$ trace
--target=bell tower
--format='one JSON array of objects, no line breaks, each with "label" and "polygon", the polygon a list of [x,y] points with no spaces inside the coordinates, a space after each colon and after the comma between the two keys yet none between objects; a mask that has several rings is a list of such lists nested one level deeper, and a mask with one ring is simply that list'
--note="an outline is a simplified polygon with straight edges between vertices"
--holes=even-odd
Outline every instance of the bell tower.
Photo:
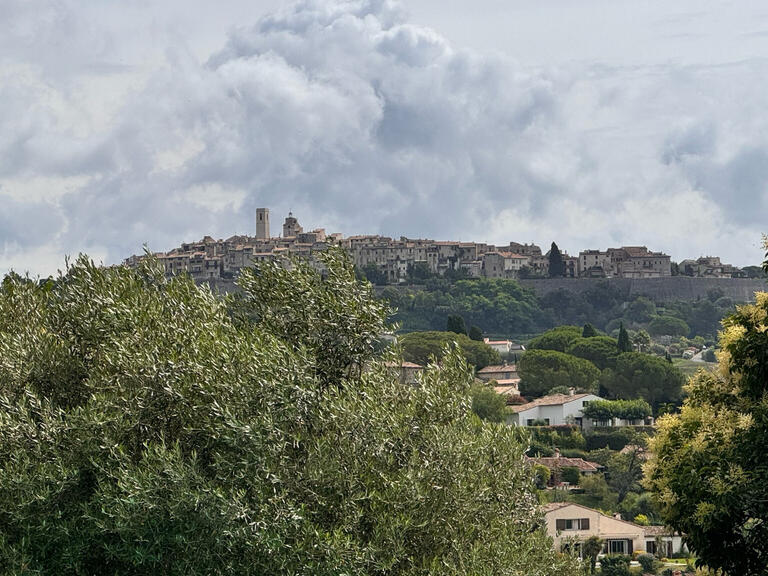
[{"label": "bell tower", "polygon": [[269,208],[257,208],[256,213],[256,238],[263,240],[270,239]]}]

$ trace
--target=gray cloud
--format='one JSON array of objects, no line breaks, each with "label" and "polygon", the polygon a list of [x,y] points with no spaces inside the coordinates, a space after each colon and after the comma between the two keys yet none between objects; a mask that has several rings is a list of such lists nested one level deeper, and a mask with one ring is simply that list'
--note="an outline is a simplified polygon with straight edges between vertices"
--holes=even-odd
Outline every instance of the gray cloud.
[{"label": "gray cloud", "polygon": [[[509,58],[458,49],[433,29],[413,24],[399,4],[385,0],[304,0],[233,31],[221,49],[201,61],[187,42],[170,33],[165,49],[125,48],[114,37],[115,12],[99,15],[100,5],[88,3],[81,19],[74,3],[40,1],[35,12],[19,1],[0,8],[0,32],[9,31],[24,42],[25,59],[0,58],[0,91],[0,194],[12,197],[5,220],[0,218],[6,245],[52,248],[66,254],[91,249],[114,263],[148,243],[155,249],[166,249],[208,233],[218,236],[251,232],[254,208],[268,205],[276,215],[293,208],[306,226],[323,226],[348,233],[372,232],[507,242],[513,239],[547,244],[554,238],[570,250],[619,243],[645,243],[683,258],[708,250],[745,265],[754,257],[742,255],[744,237],[759,237],[759,209],[765,207],[767,145],[763,123],[754,120],[767,96],[759,81],[766,65],[759,61],[716,67],[693,65],[608,66],[594,63],[531,69]],[[140,29],[141,1],[126,4],[126,28]],[[47,52],[61,43],[63,64],[58,72]],[[42,176],[54,182],[48,195],[29,183]],[[101,17],[108,23],[109,35],[95,25]],[[40,47],[26,41],[41,30]]]}]

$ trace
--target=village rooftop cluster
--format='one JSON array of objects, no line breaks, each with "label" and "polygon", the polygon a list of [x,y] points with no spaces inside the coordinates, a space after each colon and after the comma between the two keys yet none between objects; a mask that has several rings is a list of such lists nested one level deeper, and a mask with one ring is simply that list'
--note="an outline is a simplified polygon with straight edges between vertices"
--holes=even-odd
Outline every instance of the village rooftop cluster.
[{"label": "village rooftop cluster", "polygon": [[[273,237],[270,232],[270,214],[268,208],[258,208],[256,215],[256,232],[254,236],[237,235],[224,240],[207,236],[197,242],[185,243],[171,251],[154,254],[169,276],[187,272],[197,282],[214,282],[234,279],[240,270],[267,260],[279,259],[289,255],[309,258],[311,262],[314,255],[332,245],[339,245],[348,252],[358,269],[375,271],[380,283],[395,284],[405,282],[414,276],[453,274],[473,278],[549,278],[550,251],[544,252],[538,245],[513,242],[503,246],[474,242],[440,241],[402,237],[398,240],[378,235],[365,235],[345,237],[340,233],[328,234],[321,228],[305,232],[292,212],[284,219],[281,236]],[[658,278],[671,276],[675,273],[700,277],[731,277],[740,275],[737,267],[721,263],[718,257],[704,257],[673,264],[669,255],[651,251],[646,246],[625,246],[604,250],[583,250],[576,256],[561,253],[565,278]],[[136,265],[144,256],[133,255],[125,261],[127,265]]]}]

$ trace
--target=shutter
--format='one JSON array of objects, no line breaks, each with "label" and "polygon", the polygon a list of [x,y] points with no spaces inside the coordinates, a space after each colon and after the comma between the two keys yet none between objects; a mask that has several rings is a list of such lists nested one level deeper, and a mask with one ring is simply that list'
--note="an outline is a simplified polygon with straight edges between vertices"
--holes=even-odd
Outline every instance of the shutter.
[{"label": "shutter", "polygon": [[631,556],[633,553],[633,540],[627,540],[628,546],[628,554]]},{"label": "shutter", "polygon": [[565,519],[557,519],[556,522],[556,530],[561,531],[565,530],[566,528],[566,523]]},{"label": "shutter", "polygon": [[589,530],[590,528],[590,522],[589,518],[584,518],[582,519],[581,520],[581,530]]}]

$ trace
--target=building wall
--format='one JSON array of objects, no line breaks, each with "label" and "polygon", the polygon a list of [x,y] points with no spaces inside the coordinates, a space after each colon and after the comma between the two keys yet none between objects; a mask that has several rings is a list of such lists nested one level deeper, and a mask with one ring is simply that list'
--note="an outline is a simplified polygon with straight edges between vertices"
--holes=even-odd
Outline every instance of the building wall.
[{"label": "building wall", "polygon": [[584,397],[561,405],[547,406],[536,406],[528,410],[515,414],[511,419],[513,424],[523,426],[527,426],[528,419],[535,420],[549,420],[549,426],[555,426],[564,425],[568,423],[571,418],[575,419],[583,417],[582,409],[585,402],[600,400],[599,396],[589,394]]},{"label": "building wall", "polygon": [[624,300],[630,301],[641,294],[657,301],[692,300],[707,298],[708,291],[716,288],[721,290],[728,296],[739,302],[754,301],[754,291],[766,291],[765,281],[761,279],[737,278],[695,278],[684,276],[636,279],[626,278],[610,278],[606,279],[594,278],[564,279],[519,279],[520,284],[533,290],[540,296],[559,290],[564,290],[575,293],[583,293],[593,289],[604,283],[608,283],[611,287],[618,289]]},{"label": "building wall", "polygon": [[[631,541],[633,550],[645,551],[645,541],[642,527],[603,515],[597,511],[581,506],[572,505],[550,511],[545,514],[547,533],[552,537],[556,550],[560,550],[564,543],[574,540],[584,541],[595,534],[605,541],[612,539],[620,540],[625,539]],[[583,518],[589,519],[589,530],[568,530],[560,531],[556,529],[558,519],[565,520],[573,520]]]}]

